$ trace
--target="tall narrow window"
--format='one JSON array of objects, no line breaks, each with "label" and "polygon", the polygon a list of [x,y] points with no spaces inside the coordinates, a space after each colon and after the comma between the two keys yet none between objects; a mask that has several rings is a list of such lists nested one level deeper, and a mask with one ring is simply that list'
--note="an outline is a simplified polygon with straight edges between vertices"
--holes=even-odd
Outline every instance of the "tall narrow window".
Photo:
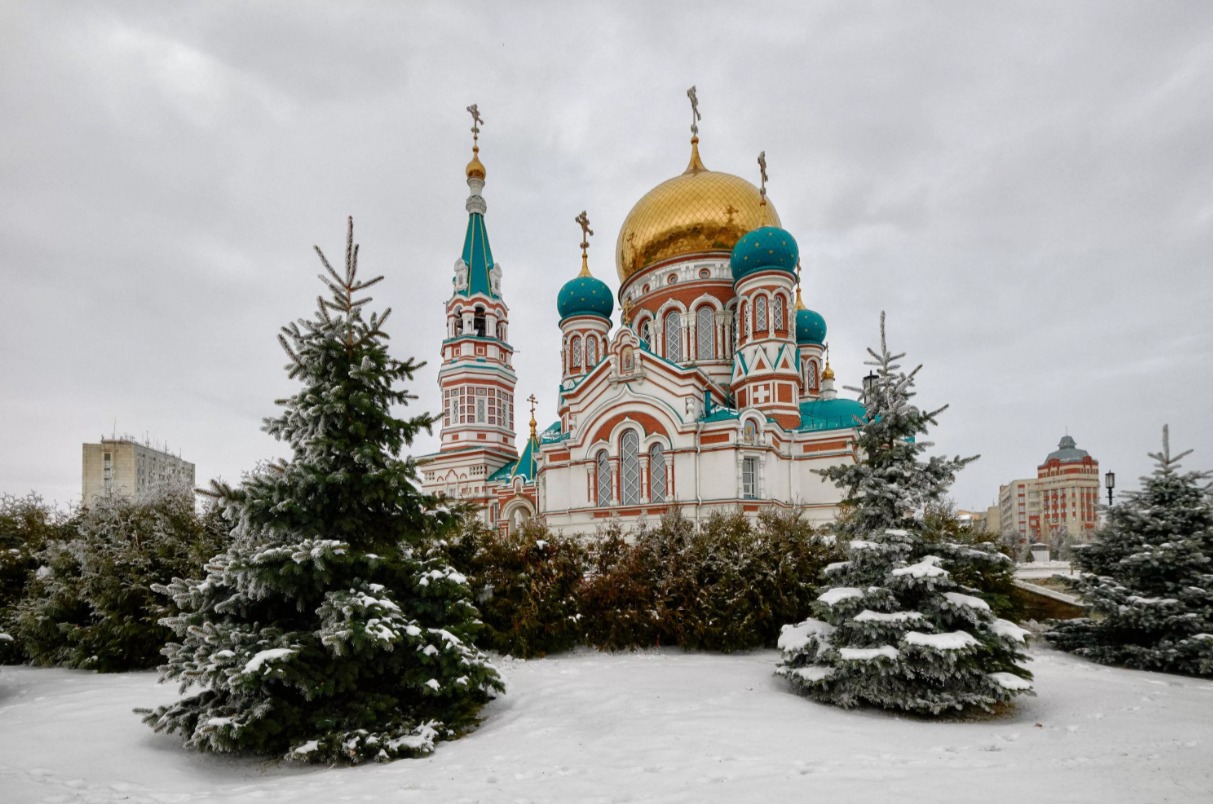
[{"label": "tall narrow window", "polygon": [[752,457],[747,457],[743,459],[742,472],[742,491],[744,499],[756,499],[757,495],[757,459]]},{"label": "tall narrow window", "polygon": [[755,335],[761,332],[765,333],[768,327],[767,316],[767,300],[765,295],[759,295],[756,299],[754,304],[755,314]]},{"label": "tall narrow window", "polygon": [[663,447],[659,444],[655,444],[649,451],[650,503],[664,503],[666,498],[666,471]]},{"label": "tall narrow window", "polygon": [[818,383],[818,373],[816,361],[809,360],[807,361],[806,376],[806,385],[808,390],[816,390]]},{"label": "tall narrow window", "polygon": [[475,334],[480,337],[484,337],[486,324],[485,310],[482,306],[477,306],[474,311],[473,325]]},{"label": "tall narrow window", "polygon": [[782,330],[786,329],[784,318],[784,300],[782,294],[775,294],[772,300],[772,330]]},{"label": "tall narrow window", "polygon": [[607,450],[601,450],[596,457],[596,505],[601,506],[610,505],[612,487],[611,466]]},{"label": "tall narrow window", "polygon": [[639,455],[638,456],[639,438],[636,430],[628,430],[622,435],[620,446],[621,500],[622,505],[634,505],[639,504],[640,498]]},{"label": "tall narrow window", "polygon": [[729,342],[732,354],[736,352],[737,348],[738,321],[739,309],[735,308],[729,318]]},{"label": "tall narrow window", "polygon": [[664,334],[665,344],[665,356],[667,360],[677,363],[682,361],[681,317],[678,311],[670,311],[665,318]]},{"label": "tall narrow window", "polygon": [[699,307],[696,313],[696,332],[697,360],[710,360],[714,358],[715,344],[715,320],[714,309],[707,305]]},{"label": "tall narrow window", "polygon": [[582,361],[582,340],[580,336],[574,336],[572,340],[571,349],[570,372],[576,372],[580,369]]},{"label": "tall narrow window", "polygon": [[651,328],[650,321],[647,319],[640,324],[639,331],[639,338],[642,344],[646,348],[650,348],[651,340]]},{"label": "tall narrow window", "polygon": [[595,366],[598,361],[597,338],[591,336],[587,338],[585,343],[586,363],[587,370]]}]

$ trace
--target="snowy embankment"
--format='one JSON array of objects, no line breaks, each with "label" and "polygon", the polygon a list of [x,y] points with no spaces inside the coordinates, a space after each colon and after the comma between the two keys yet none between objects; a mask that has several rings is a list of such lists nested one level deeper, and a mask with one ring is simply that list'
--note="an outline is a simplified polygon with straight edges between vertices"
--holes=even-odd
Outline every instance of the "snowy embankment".
[{"label": "snowy embankment", "polygon": [[1213,801],[1213,681],[1107,668],[1042,648],[1034,648],[1037,697],[1022,699],[1012,716],[996,720],[940,723],[827,707],[788,693],[786,682],[771,675],[779,656],[773,651],[727,656],[661,651],[626,654],[578,653],[530,662],[500,661],[510,692],[487,708],[483,727],[463,740],[441,744],[431,758],[344,769],[326,769],[187,752],[173,737],[154,734],[130,710],[172,700],[176,688],[156,685],[154,674],[95,675],[87,672],[9,667],[0,670],[0,800],[7,802],[164,802],[281,801],[294,803],[350,801],[441,802],[808,801],[887,802],[1206,802]]}]

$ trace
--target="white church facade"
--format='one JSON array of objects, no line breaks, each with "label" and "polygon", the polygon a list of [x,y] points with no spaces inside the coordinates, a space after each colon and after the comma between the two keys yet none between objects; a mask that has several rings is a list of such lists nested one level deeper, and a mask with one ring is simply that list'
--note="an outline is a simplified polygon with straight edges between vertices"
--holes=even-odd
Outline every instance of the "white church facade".
[{"label": "white church facade", "polygon": [[478,156],[479,116],[473,106],[473,157],[466,170],[468,224],[462,253],[455,264],[438,376],[443,402],[440,451],[418,459],[425,490],[479,505],[484,523],[505,530],[540,515],[553,530],[589,536],[614,519],[626,527],[676,508],[692,520],[739,508],[755,516],[763,507],[796,508],[817,523],[836,517],[841,492],[813,470],[856,461],[856,426],[865,409],[858,402],[838,397],[826,351],[824,318],[801,302],[799,250],[766,194],[764,158],[762,188],[733,175],[707,170],[700,157],[697,126],[693,125],[689,163],[682,173],[656,186],[636,203],[620,228],[614,257],[621,285],[617,295],[591,274],[588,257],[589,223],[582,212],[582,271],[563,286],[555,300],[560,314],[562,375],[557,421],[540,432],[533,417],[520,455],[515,438],[515,376],[501,270],[492,257],[485,220],[485,169]]}]

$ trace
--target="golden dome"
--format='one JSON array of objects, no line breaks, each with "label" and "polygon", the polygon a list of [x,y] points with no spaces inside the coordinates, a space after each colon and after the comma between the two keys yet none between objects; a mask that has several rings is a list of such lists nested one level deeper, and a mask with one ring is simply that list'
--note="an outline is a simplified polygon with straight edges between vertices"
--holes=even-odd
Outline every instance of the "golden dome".
[{"label": "golden dome", "polygon": [[692,141],[692,152],[689,165],[684,173],[660,184],[640,199],[628,214],[621,228],[616,249],[618,275],[622,282],[653,262],[692,253],[708,251],[729,251],[745,233],[764,225],[780,227],[780,218],[768,199],[764,210],[759,188],[739,177],[706,169],[700,160],[696,136]]},{"label": "golden dome", "polygon": [[478,147],[474,147],[472,160],[467,164],[466,171],[466,177],[469,179],[475,178],[483,181],[486,176],[485,168],[478,158]]}]

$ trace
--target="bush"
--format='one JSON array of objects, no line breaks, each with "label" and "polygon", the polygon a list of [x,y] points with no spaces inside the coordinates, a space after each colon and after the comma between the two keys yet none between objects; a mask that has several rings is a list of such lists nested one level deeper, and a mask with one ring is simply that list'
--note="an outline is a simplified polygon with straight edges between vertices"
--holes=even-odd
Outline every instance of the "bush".
[{"label": "bush", "polygon": [[452,563],[467,576],[485,626],[475,642],[482,647],[525,658],[571,649],[581,640],[580,594],[587,560],[586,550],[576,539],[551,534],[532,520],[517,533],[507,535],[491,530],[474,520],[467,520],[462,534],[451,548]]},{"label": "bush", "polygon": [[205,560],[224,546],[224,529],[214,512],[201,518],[195,512],[192,492],[185,490],[167,490],[141,501],[118,497],[99,498],[92,506],[82,510],[59,537],[47,541],[33,556],[39,568],[13,612],[11,632],[24,656],[35,664],[91,669],[107,672],[155,667],[170,633],[158,620],[175,612],[171,602],[153,591],[153,585],[169,583],[175,576],[198,575]]},{"label": "bush", "polygon": [[[0,634],[11,634],[15,629],[15,608],[33,581],[39,564],[38,554],[49,542],[68,538],[73,526],[71,515],[61,512],[43,501],[38,495],[32,493],[23,497],[0,495]],[[8,639],[0,639],[0,663],[15,663],[27,659],[19,642],[10,635]]]}]

